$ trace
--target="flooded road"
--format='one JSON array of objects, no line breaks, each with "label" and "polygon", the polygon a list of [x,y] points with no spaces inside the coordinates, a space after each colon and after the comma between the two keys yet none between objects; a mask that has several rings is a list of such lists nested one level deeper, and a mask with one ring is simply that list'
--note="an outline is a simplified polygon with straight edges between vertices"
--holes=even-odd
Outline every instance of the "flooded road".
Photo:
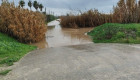
[{"label": "flooded road", "polygon": [[[48,31],[46,34],[46,39],[39,43],[34,44],[41,48],[46,48],[37,50],[31,52],[23,58],[13,67],[11,72],[7,74],[8,75],[1,79],[4,80],[140,80],[140,47],[139,43],[138,45],[132,44],[134,45],[126,44],[109,44],[105,43],[93,44],[90,38],[86,35],[84,35],[86,31],[87,32],[93,28],[74,29],[70,29],[62,28],[58,25],[54,27],[48,27]],[[54,48],[45,49],[48,47],[56,47]],[[91,43],[89,44],[84,44],[86,43]],[[66,46],[68,45],[73,45],[71,46]],[[64,46],[65,47],[60,47],[60,46]]]},{"label": "flooded road", "polygon": [[90,31],[91,30],[93,29],[91,28],[85,28],[77,29],[65,28],[61,28],[61,26],[60,26],[58,21],[54,21],[50,23],[49,22],[48,30],[46,34],[46,39],[45,39],[42,41],[38,43],[32,44],[39,47],[40,48],[44,48],[57,47],[71,45],[76,45],[81,44],[92,43],[92,42],[91,38],[87,35],[86,36],[86,32]]}]

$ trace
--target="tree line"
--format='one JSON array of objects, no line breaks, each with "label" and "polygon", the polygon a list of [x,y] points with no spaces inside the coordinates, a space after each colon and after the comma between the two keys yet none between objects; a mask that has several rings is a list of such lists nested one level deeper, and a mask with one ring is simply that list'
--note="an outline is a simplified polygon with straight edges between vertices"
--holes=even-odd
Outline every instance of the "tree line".
[{"label": "tree line", "polygon": [[[33,6],[36,10],[37,12],[39,8],[41,12],[42,11],[44,7],[43,5],[36,1],[36,0],[32,2],[33,1],[29,0],[28,3],[28,7],[30,7],[30,11]],[[19,6],[23,8],[25,5],[25,1],[24,0],[20,0],[19,2]]]}]

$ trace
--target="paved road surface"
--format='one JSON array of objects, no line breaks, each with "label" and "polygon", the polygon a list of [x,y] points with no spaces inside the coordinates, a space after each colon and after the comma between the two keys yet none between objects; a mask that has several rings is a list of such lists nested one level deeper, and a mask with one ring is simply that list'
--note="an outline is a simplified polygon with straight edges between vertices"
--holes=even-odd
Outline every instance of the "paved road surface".
[{"label": "paved road surface", "polygon": [[16,67],[14,67],[12,72],[11,72],[6,76],[6,80],[140,80],[140,46],[138,45],[115,44],[114,44],[87,44],[83,45],[71,46],[63,47],[59,47],[46,49],[38,50],[34,51],[27,55],[21,60],[16,64]]}]

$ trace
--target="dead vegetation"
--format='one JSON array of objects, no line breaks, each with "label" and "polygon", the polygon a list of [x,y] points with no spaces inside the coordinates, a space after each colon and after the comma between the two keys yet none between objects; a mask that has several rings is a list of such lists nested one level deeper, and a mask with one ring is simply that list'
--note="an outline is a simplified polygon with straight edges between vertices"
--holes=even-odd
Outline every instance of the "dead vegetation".
[{"label": "dead vegetation", "polygon": [[117,4],[117,6],[115,7],[113,7],[113,11],[109,14],[100,13],[97,9],[94,10],[90,10],[86,12],[82,13],[79,15],[74,15],[62,16],[61,18],[62,22],[61,20],[61,24],[63,27],[72,28],[77,28],[81,27],[79,28],[86,27],[95,27],[101,25],[105,23],[139,23],[140,21],[140,0],[138,2],[135,0],[120,0]]},{"label": "dead vegetation", "polygon": [[5,2],[0,5],[0,32],[1,32],[5,33],[17,39],[18,41],[26,43],[30,43],[37,42],[44,39],[45,37],[46,30],[47,28],[45,24],[45,19],[44,15],[38,12],[29,11],[28,9],[24,9],[16,6],[13,6],[15,5],[7,2]]}]

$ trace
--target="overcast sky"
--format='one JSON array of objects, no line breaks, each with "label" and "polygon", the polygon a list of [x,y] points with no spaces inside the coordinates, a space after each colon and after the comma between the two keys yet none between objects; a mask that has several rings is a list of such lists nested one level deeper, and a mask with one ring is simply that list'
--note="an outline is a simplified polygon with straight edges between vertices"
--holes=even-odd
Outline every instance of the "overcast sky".
[{"label": "overcast sky", "polygon": [[[114,4],[115,6],[119,0],[35,0],[37,1],[40,3],[42,3],[44,6],[45,7],[47,8],[47,12],[50,12],[51,11],[58,15],[65,14],[73,11],[74,12],[77,10],[87,10],[96,8],[97,9],[102,12],[109,13],[112,9]],[[19,0],[9,0],[10,2],[13,1],[17,4],[16,5],[18,4]],[[25,8],[29,7],[27,5],[27,3],[29,0],[24,0],[26,3],[26,4]],[[31,1],[35,1],[33,0],[31,0]]]}]

